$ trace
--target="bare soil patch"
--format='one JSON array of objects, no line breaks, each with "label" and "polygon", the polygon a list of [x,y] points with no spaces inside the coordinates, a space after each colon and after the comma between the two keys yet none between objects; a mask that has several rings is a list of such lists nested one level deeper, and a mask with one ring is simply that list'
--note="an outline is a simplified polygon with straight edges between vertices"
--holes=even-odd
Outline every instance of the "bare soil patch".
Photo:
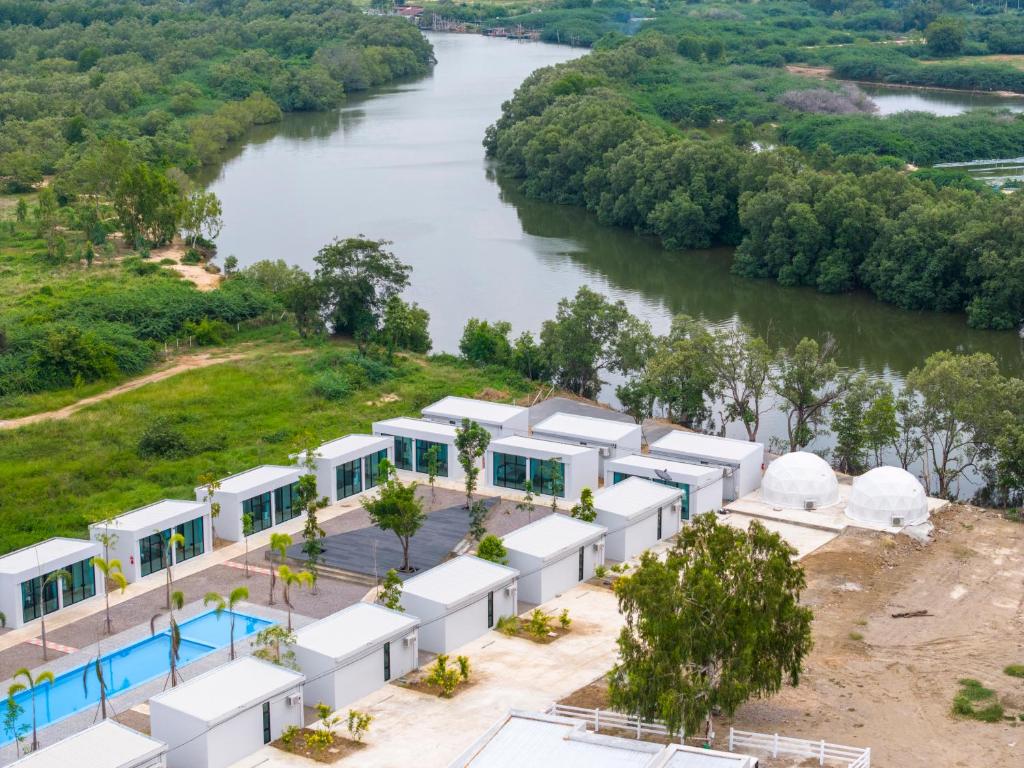
[{"label": "bare soil patch", "polygon": [[818,67],[798,65],[788,65],[784,68],[789,72],[797,75],[822,79],[830,78],[832,75],[832,70],[828,67]]},{"label": "bare soil patch", "polygon": [[203,264],[184,264],[183,259],[187,250],[184,244],[177,239],[169,245],[151,250],[151,259],[157,263],[166,259],[175,263],[167,265],[185,280],[191,281],[200,291],[213,291],[219,286],[223,277],[219,272],[208,272]]},{"label": "bare soil patch", "polygon": [[302,728],[296,732],[290,744],[285,744],[283,740],[279,738],[271,743],[272,746],[284,752],[295,754],[320,763],[329,764],[335,763],[347,756],[357,753],[366,747],[364,743],[335,735],[333,744],[324,748],[318,748],[307,743],[307,737],[316,732],[312,729]]},{"label": "bare soil patch", "polygon": [[428,668],[422,668],[394,681],[395,685],[432,697],[453,699],[476,686],[481,680],[481,676],[475,673],[471,674],[469,680],[460,681],[450,696],[444,696],[441,687],[427,680],[429,673]]},{"label": "bare soil patch", "polygon": [[553,621],[551,627],[543,634],[536,634],[530,630],[529,618],[517,617],[517,624],[500,630],[505,636],[521,638],[542,645],[547,645],[573,632],[577,628],[575,622],[567,628],[562,627]]}]

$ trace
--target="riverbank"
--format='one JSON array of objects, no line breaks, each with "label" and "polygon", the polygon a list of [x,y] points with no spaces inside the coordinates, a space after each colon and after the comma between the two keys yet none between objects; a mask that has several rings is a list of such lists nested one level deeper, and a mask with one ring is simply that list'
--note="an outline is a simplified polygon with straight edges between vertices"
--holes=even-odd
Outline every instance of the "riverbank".
[{"label": "riverbank", "polygon": [[822,80],[834,80],[838,82],[897,89],[906,89],[914,91],[933,91],[941,93],[958,94],[965,94],[1014,98],[1024,97],[1024,92],[1001,90],[975,90],[896,83],[887,81],[857,80],[844,79],[836,80],[832,67],[799,65],[786,65],[785,70],[791,73]]}]

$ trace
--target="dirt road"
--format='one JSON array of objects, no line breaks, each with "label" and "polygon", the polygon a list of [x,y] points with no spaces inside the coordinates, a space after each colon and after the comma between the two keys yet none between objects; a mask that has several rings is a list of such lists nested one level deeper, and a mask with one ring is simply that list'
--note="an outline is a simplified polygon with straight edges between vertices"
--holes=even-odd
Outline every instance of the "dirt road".
[{"label": "dirt road", "polygon": [[227,354],[201,353],[178,358],[176,362],[168,367],[126,382],[98,394],[84,398],[60,409],[33,414],[18,418],[0,421],[0,430],[9,430],[45,421],[64,419],[89,405],[109,399],[123,393],[128,392],[148,384],[166,379],[183,372],[241,359],[245,355],[238,353]]}]

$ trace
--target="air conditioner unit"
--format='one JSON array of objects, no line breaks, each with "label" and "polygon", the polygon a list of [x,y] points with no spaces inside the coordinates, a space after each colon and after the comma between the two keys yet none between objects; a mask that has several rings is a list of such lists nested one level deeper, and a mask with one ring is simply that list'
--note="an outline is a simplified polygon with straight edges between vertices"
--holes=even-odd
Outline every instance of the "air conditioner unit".
[{"label": "air conditioner unit", "polygon": [[891,519],[891,525],[894,527],[902,527],[904,524],[904,516],[893,516]]},{"label": "air conditioner unit", "polygon": [[416,633],[410,633],[403,638],[403,644],[408,646],[416,642]]},{"label": "air conditioner unit", "polygon": [[288,695],[285,699],[286,705],[291,706],[301,706],[302,701],[302,697],[301,693],[294,693]]},{"label": "air conditioner unit", "polygon": [[604,446],[599,449],[600,456],[604,458],[609,458],[612,454],[612,450],[610,446]]},{"label": "air conditioner unit", "polygon": [[811,510],[815,509],[815,501],[808,499],[804,500],[804,504],[803,506],[805,510]]},{"label": "air conditioner unit", "polygon": [[513,583],[505,587],[505,595],[512,595],[516,590],[516,585],[514,581]]}]

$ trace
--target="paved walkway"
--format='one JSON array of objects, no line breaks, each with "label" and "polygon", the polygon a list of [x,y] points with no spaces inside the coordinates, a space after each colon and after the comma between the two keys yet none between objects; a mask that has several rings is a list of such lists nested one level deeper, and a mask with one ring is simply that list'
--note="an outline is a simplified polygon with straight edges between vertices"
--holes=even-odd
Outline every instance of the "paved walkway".
[{"label": "paved walkway", "polygon": [[[365,741],[368,746],[351,760],[361,768],[394,768],[401,766],[444,768],[510,709],[541,710],[608,671],[616,659],[616,638],[622,623],[613,593],[609,590],[584,583],[544,605],[545,611],[556,613],[567,607],[574,622],[572,632],[547,646],[493,632],[457,650],[469,657],[472,667],[471,685],[448,700],[390,684],[341,711],[343,717],[349,708],[368,712],[375,717]],[[258,765],[270,768],[307,768],[310,761],[267,746],[259,752],[236,764],[235,768],[247,768]]]}]

